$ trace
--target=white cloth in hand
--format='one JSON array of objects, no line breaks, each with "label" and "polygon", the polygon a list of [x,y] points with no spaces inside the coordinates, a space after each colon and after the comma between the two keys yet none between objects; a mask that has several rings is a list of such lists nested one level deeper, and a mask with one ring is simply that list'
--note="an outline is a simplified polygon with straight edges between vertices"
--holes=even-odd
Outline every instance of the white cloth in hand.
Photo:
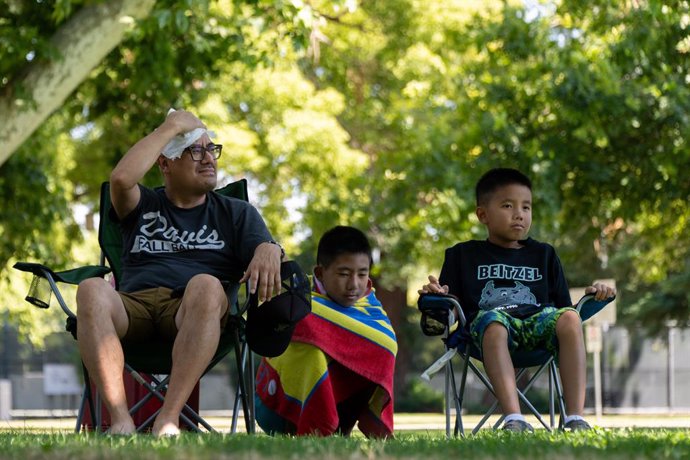
[{"label": "white cloth in hand", "polygon": [[[215,137],[215,132],[202,128],[197,128],[186,133],[175,136],[164,148],[161,154],[170,159],[176,159],[180,157],[185,149],[191,145],[206,133],[212,138]],[[168,115],[176,110],[171,108],[168,112]]]}]

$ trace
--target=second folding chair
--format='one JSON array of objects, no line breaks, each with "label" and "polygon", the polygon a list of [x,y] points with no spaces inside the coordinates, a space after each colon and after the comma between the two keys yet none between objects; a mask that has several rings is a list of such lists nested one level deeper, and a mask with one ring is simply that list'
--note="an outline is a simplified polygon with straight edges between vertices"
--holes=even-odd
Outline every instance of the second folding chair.
[{"label": "second folding chair", "polygon": [[[492,386],[484,372],[473,361],[481,362],[479,350],[473,345],[466,330],[466,320],[457,298],[451,295],[437,294],[422,294],[418,301],[418,307],[422,314],[422,328],[427,335],[440,335],[447,351],[422,374],[422,378],[428,381],[434,373],[444,370],[444,399],[447,437],[461,435],[465,435],[462,416],[468,373],[472,372],[489,392],[495,396]],[[550,431],[556,428],[563,429],[565,409],[562,389],[556,362],[553,356],[545,350],[537,350],[532,352],[517,351],[511,354],[516,373],[516,381],[519,387],[518,396],[521,402],[546,430]],[[537,380],[546,371],[548,376],[549,421],[545,421],[541,414],[526,395]],[[600,301],[595,300],[593,295],[584,295],[576,306],[583,322],[598,312],[612,300]],[[472,430],[472,434],[476,434],[496,411],[498,407],[497,399]],[[452,358],[457,355],[461,356],[462,366],[460,385],[458,389]],[[499,427],[505,417],[500,416],[493,426],[494,430]],[[451,332],[451,327],[455,322],[454,315],[460,315],[457,319],[457,329]],[[559,420],[557,426],[555,420],[556,408],[559,414]],[[530,377],[528,371],[536,368]],[[452,421],[452,410],[456,420]]]}]

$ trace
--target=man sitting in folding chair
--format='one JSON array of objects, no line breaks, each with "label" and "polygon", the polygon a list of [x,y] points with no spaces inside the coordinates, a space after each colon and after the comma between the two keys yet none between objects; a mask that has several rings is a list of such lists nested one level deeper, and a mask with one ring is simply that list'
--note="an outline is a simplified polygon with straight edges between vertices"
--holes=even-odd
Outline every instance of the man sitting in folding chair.
[{"label": "man sitting in folding chair", "polygon": [[[170,378],[165,400],[152,428],[155,436],[179,434],[178,418],[187,399],[215,353],[222,328],[228,317],[229,300],[220,279],[236,283],[250,282],[252,294],[257,292],[261,301],[269,299],[281,288],[280,266],[283,250],[273,239],[256,209],[244,201],[224,197],[212,192],[217,184],[217,162],[222,146],[212,142],[204,124],[192,112],[171,111],[164,122],[155,130],[135,144],[112,171],[110,185],[112,206],[111,215],[119,221],[123,235],[122,277],[117,292],[103,278],[91,278],[80,283],[77,293],[78,341],[81,357],[97,387],[111,416],[110,434],[134,433],[135,426],[128,410],[123,378],[124,357],[121,342],[133,342],[154,336],[164,340],[174,340]],[[152,190],[138,183],[155,163],[164,176],[165,186]]]},{"label": "man sitting in folding chair", "polygon": [[[559,363],[566,407],[565,428],[572,430],[590,429],[583,417],[586,377],[585,349],[580,317],[572,304],[562,267],[553,247],[527,237],[532,218],[532,182],[518,170],[499,167],[486,173],[476,184],[477,216],[488,230],[488,239],[484,241],[466,241],[446,250],[444,262],[439,279],[429,275],[429,282],[420,289],[419,294],[434,293],[451,294],[457,297],[465,315],[472,342],[480,352],[486,372],[505,417],[503,429],[521,432],[534,430],[521,413],[511,352],[545,349],[555,356]],[[605,300],[615,295],[615,290],[602,284],[595,284],[585,289],[587,294],[594,294],[596,300]]]}]

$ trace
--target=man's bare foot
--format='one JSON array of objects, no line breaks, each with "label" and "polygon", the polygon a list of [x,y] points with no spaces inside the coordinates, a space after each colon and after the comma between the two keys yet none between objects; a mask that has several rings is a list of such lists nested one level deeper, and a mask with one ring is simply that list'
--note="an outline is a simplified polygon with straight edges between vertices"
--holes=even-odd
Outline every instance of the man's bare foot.
[{"label": "man's bare foot", "polygon": [[152,429],[152,434],[157,437],[174,437],[180,435],[180,430],[178,426],[174,423],[169,422],[159,425],[157,420]]},{"label": "man's bare foot", "polygon": [[130,421],[118,422],[113,423],[108,431],[108,434],[115,435],[128,435],[136,433],[136,427],[132,420],[128,420]]}]

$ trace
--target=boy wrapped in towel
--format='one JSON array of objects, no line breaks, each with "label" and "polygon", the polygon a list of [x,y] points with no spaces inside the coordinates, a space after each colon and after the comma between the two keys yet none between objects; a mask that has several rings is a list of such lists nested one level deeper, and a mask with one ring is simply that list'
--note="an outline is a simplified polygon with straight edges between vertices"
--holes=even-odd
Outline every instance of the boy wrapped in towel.
[{"label": "boy wrapped in towel", "polygon": [[390,437],[393,433],[393,378],[397,345],[395,334],[381,303],[376,299],[369,276],[372,261],[370,245],[365,235],[353,227],[337,226],[325,233],[319,242],[312,290],[312,312],[297,324],[289,346],[283,354],[274,358],[264,358],[259,366],[256,382],[256,417],[259,425],[266,433],[277,434],[328,436],[332,434],[349,435],[356,424],[361,432],[368,437]]}]

